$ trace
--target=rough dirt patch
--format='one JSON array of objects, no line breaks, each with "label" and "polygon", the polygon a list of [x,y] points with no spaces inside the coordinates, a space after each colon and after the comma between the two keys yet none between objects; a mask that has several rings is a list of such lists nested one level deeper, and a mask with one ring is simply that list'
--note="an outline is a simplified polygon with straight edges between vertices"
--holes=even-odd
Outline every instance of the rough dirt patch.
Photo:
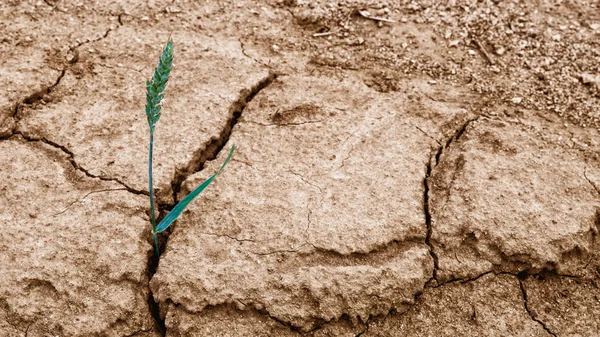
[{"label": "rough dirt patch", "polygon": [[[0,84],[5,91],[0,96],[0,262],[5,272],[0,277],[0,336],[454,336],[458,335],[523,336],[597,336],[600,326],[599,278],[600,170],[600,93],[600,4],[596,1],[335,1],[263,0],[191,2],[187,1],[10,1],[0,3]],[[165,252],[155,273],[148,261],[151,253],[146,178],[147,132],[143,111],[145,82],[169,33],[175,41],[175,64],[156,138],[155,177],[161,216],[218,167],[226,149],[234,142],[239,148],[223,175],[161,239]]]},{"label": "rough dirt patch", "polygon": [[[235,158],[213,190],[205,195],[206,202],[195,204],[170,237],[168,247],[152,284],[153,292],[161,302],[171,301],[197,313],[208,305],[234,303],[268,311],[270,315],[305,330],[313,329],[317,323],[337,319],[344,315],[365,320],[374,312],[383,313],[411,302],[433,271],[433,262],[424,241],[427,233],[423,202],[424,180],[434,141],[421,130],[435,127],[418,115],[422,111],[405,111],[401,106],[406,97],[384,97],[355,79],[340,81],[317,78],[281,76],[254,98],[233,130],[229,143],[240,144]],[[447,110],[434,112],[448,121],[462,117],[460,111]],[[207,175],[203,171],[192,178],[185,187],[194,186]],[[215,169],[216,161],[207,165],[207,169]],[[202,283],[184,281],[203,279]]]},{"label": "rough dirt patch", "polygon": [[[140,191],[147,189],[147,178],[144,174],[147,157],[147,133],[147,126],[139,122],[139,92],[144,92],[146,76],[141,70],[152,69],[155,60],[146,56],[159,54],[168,32],[160,30],[148,35],[147,28],[124,26],[100,41],[88,44],[79,54],[79,60],[64,76],[49,96],[53,102],[51,106],[24,108],[18,114],[21,123],[16,131],[28,136],[46,139],[69,148],[78,164],[92,175],[116,179],[133,190]],[[181,176],[197,170],[212,140],[219,139],[222,128],[240,107],[246,96],[269,76],[269,72],[252,60],[244,56],[237,40],[222,40],[190,33],[180,36],[177,61],[174,72],[167,94],[170,113],[162,115],[156,134],[157,140],[154,152],[159,160],[155,168],[159,203],[173,204],[172,185],[180,184]],[[200,90],[195,83],[211,83],[209,90]],[[110,97],[98,99],[93,92],[111,93]]]},{"label": "rough dirt patch", "polygon": [[543,327],[529,317],[524,302],[518,278],[510,275],[498,275],[488,274],[478,279],[463,283],[459,282],[448,283],[424,293],[419,304],[404,312],[391,314],[389,317],[373,319],[369,324],[368,332],[362,336],[474,336],[549,336]]},{"label": "rough dirt patch", "polygon": [[148,298],[146,265],[150,250],[148,246],[145,209],[145,198],[140,195],[133,195],[118,184],[91,178],[71,165],[69,156],[59,149],[40,141],[27,141],[17,136],[0,142],[0,151],[11,160],[0,166],[0,174],[3,178],[0,202],[1,210],[0,219],[5,225],[0,235],[0,262],[3,267],[2,285],[0,289],[0,328],[3,336],[19,336],[27,333],[31,336],[43,336],[49,331],[65,336],[102,334],[110,331],[115,337],[135,334],[150,336],[155,325],[148,311]]},{"label": "rough dirt patch", "polygon": [[598,259],[595,242],[599,230],[597,221],[600,196],[591,177],[600,175],[598,158],[599,140],[598,133],[580,131],[574,137],[564,132],[562,127],[556,127],[543,121],[527,123],[495,120],[482,117],[468,125],[464,130],[441,155],[430,181],[430,204],[433,232],[430,240],[439,259],[438,277],[440,281],[459,278],[470,278],[490,270],[510,271],[514,273],[550,270],[563,274],[595,278]]},{"label": "rough dirt patch", "polygon": [[600,306],[598,302],[600,298],[600,293],[597,280],[591,281],[565,277],[557,278],[550,275],[541,275],[528,278],[522,282],[524,291],[526,291],[528,309],[536,320],[543,323],[547,330],[556,336],[580,336],[593,335],[594,331],[600,331]]}]

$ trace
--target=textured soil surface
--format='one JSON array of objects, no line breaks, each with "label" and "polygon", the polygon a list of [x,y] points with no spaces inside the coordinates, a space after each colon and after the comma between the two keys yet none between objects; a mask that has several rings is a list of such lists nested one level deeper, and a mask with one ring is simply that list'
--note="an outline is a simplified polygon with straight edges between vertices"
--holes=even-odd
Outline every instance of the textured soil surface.
[{"label": "textured soil surface", "polygon": [[[385,1],[363,0],[319,1],[300,0],[180,1],[8,1],[0,2],[0,225],[0,337],[35,336],[556,336],[600,336],[600,1]],[[152,248],[147,187],[147,123],[144,115],[145,85],[170,34],[174,42],[175,59],[154,144],[156,195],[161,219],[185,196],[218,169],[233,143],[237,151],[225,170],[162,237],[158,268]]]}]

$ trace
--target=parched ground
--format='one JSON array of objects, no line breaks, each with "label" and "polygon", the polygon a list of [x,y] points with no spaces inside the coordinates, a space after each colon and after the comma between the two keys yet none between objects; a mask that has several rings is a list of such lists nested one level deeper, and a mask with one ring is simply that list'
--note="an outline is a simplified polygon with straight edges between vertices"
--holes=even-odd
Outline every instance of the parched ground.
[{"label": "parched ground", "polygon": [[[321,1],[286,0],[194,1],[8,1],[0,3],[0,261],[0,337],[35,336],[550,336],[600,336],[600,1],[385,1],[363,0]],[[174,39],[175,60],[162,116],[156,130],[154,175],[160,217],[219,167],[233,143],[237,149],[228,167],[162,237],[159,267],[153,264],[146,169],[148,133],[143,109],[146,82],[169,35]]]}]

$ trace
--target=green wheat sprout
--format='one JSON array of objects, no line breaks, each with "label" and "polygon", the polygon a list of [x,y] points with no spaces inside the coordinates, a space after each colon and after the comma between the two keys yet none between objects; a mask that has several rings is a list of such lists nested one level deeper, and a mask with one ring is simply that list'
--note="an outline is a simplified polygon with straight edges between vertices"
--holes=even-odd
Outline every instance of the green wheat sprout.
[{"label": "green wheat sprout", "polygon": [[153,145],[154,139],[154,132],[156,124],[160,118],[162,107],[161,103],[165,97],[163,93],[166,87],[171,70],[173,59],[173,43],[170,37],[167,43],[163,50],[152,79],[146,82],[147,93],[145,110],[149,127],[149,141],[148,174],[151,217],[151,221],[155,255],[158,259],[159,253],[158,238],[157,234],[167,229],[179,216],[191,201],[203,191],[221,172],[229,161],[236,145],[232,145],[228,156],[218,171],[211,176],[183,199],[166,215],[158,225],[156,223],[154,194],[152,174]]}]

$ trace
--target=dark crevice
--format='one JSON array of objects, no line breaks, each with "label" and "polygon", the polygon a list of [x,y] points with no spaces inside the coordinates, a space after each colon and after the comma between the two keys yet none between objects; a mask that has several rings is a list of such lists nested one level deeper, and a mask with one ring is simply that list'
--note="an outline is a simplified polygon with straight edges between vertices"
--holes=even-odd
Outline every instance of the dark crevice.
[{"label": "dark crevice", "polygon": [[45,95],[49,94],[60,82],[64,76],[66,71],[64,68],[56,80],[53,84],[34,93],[27,97],[23,100],[22,104],[31,105],[36,103],[40,101],[43,97]]},{"label": "dark crevice", "polygon": [[52,2],[49,0],[43,0],[43,1],[45,4],[53,9],[57,6]]},{"label": "dark crevice", "polygon": [[505,274],[514,275],[507,272],[500,272],[488,271],[481,274],[468,278],[454,278],[437,284],[432,288],[437,288],[453,283],[459,283],[464,284],[475,281],[489,274],[493,274],[497,276],[500,275]]},{"label": "dark crevice", "polygon": [[17,126],[21,118],[19,113],[23,106],[33,106],[37,104],[42,101],[44,97],[52,92],[54,88],[58,86],[66,73],[66,69],[63,69],[57,78],[54,83],[35,92],[26,97],[19,103],[15,104],[11,117],[13,119],[14,123],[13,129],[9,136],[9,137],[16,133]]},{"label": "dark crevice", "polygon": [[556,337],[557,335],[550,330],[545,324],[545,323],[537,318],[530,310],[528,303],[528,298],[526,290],[522,280],[519,276],[518,279],[524,303],[524,307],[526,311],[532,320],[540,324],[545,331],[552,336]]},{"label": "dark crevice", "polygon": [[[160,304],[155,301],[151,288],[148,294],[148,305],[150,313],[154,321],[156,330],[164,337],[166,336],[166,328],[165,319],[161,317],[160,312]],[[158,265],[160,256],[155,256],[154,251],[148,260],[148,281],[150,281],[156,272]],[[159,248],[162,253],[164,246]]]},{"label": "dark crevice", "polygon": [[439,147],[437,152],[435,156],[436,161],[434,167],[435,165],[436,167],[440,160],[442,154],[444,150],[450,146],[454,141],[458,141],[462,137],[468,126],[471,123],[478,120],[480,116],[476,117],[468,120],[464,123],[461,126],[455,133],[452,137],[449,137],[445,144],[445,145]]},{"label": "dark crevice", "polygon": [[432,277],[427,283],[433,282],[437,282],[437,272],[439,268],[439,262],[437,254],[435,253],[433,245],[431,241],[432,231],[431,215],[429,205],[429,180],[431,176],[432,170],[432,158],[430,158],[426,168],[426,175],[423,182],[424,186],[424,201],[423,206],[427,231],[425,239],[425,243],[429,248],[429,252],[433,260],[434,266]]},{"label": "dark crevice", "polygon": [[[433,173],[434,168],[439,164],[443,151],[451,145],[454,141],[458,141],[464,134],[469,124],[476,120],[480,117],[479,116],[468,120],[457,129],[453,136],[448,139],[445,144],[438,147],[436,154],[432,158],[431,155],[426,167],[426,173],[423,182],[424,187],[423,202],[423,207],[427,232],[425,239],[425,243],[429,248],[429,254],[431,255],[434,265],[432,276],[427,283],[427,286],[435,286],[438,281],[437,275],[439,268],[439,260],[437,254],[435,253],[434,246],[432,242],[432,219],[430,209],[430,187],[429,183]],[[435,157],[435,163],[432,161]]]},{"label": "dark crevice", "polygon": [[236,125],[246,106],[259,92],[271,84],[278,76],[274,73],[269,73],[269,75],[261,80],[256,85],[249,89],[242,90],[237,100],[230,106],[230,118],[218,137],[209,141],[201,149],[194,153],[193,157],[189,164],[184,169],[177,169],[171,184],[174,202],[177,202],[182,183],[190,175],[200,171],[204,168],[205,163],[215,159],[228,141],[234,126]]},{"label": "dark crevice", "polygon": [[370,316],[369,316],[365,323],[365,327],[362,331],[355,335],[355,337],[359,337],[366,333],[368,331],[370,322],[372,317]]}]

